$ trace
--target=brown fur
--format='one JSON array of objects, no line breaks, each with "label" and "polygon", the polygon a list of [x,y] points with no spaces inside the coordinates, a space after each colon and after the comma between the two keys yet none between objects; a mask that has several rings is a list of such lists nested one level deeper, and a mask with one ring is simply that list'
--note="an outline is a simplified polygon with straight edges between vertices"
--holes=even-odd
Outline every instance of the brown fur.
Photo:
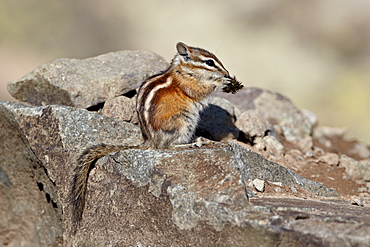
[{"label": "brown fur", "polygon": [[85,198],[87,185],[87,181],[89,172],[97,159],[106,155],[113,152],[124,149],[130,147],[118,146],[112,146],[101,144],[92,147],[84,151],[79,157],[77,161],[77,165],[74,171],[75,173],[73,181],[72,190],[70,196],[70,200],[72,204],[73,211],[72,212],[72,220],[74,229],[76,229],[78,224],[82,218],[82,214],[85,203]]}]

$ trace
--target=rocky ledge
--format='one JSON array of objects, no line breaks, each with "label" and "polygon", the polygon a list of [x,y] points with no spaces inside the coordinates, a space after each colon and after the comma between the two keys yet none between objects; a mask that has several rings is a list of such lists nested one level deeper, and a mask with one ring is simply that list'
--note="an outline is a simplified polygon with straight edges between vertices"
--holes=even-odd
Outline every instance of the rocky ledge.
[{"label": "rocky ledge", "polygon": [[210,106],[203,113],[197,134],[213,141],[201,147],[160,150],[148,150],[132,149],[110,154],[100,159],[90,173],[85,208],[82,221],[75,235],[71,230],[71,206],[68,201],[76,159],[82,150],[97,143],[139,145],[142,139],[134,108],[136,89],[144,78],[165,69],[168,64],[156,54],[138,51],[123,51],[83,60],[61,59],[44,64],[17,81],[9,82],[8,87],[13,96],[24,103],[0,102],[0,215],[0,245],[9,246],[268,246],[370,246],[370,149],[365,144],[345,139],[343,129],[321,126],[313,113],[297,109],[290,100],[280,94],[257,88],[247,88],[234,95],[218,94],[230,98],[213,97]]}]

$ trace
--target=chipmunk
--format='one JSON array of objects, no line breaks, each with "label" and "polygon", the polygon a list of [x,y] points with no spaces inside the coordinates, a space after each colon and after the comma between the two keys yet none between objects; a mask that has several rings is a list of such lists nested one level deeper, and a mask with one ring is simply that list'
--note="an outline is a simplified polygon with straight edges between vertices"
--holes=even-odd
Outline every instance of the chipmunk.
[{"label": "chipmunk", "polygon": [[[199,48],[188,46],[180,41],[176,46],[177,52],[168,69],[161,73],[148,78],[143,82],[138,91],[136,106],[142,133],[144,140],[144,144],[140,148],[152,148],[156,149],[167,148],[176,145],[189,143],[192,139],[199,119],[200,113],[207,105],[206,99],[220,86],[224,86],[224,92],[235,92],[243,86],[234,78],[230,77],[229,73],[218,58],[214,55],[206,50]],[[138,146],[131,147],[127,146],[112,146],[101,144],[88,149],[81,154],[77,161],[70,199],[73,207],[72,219],[75,230],[81,220],[84,207],[88,175],[95,161],[99,158],[113,152],[126,149],[135,148],[139,148]]]}]

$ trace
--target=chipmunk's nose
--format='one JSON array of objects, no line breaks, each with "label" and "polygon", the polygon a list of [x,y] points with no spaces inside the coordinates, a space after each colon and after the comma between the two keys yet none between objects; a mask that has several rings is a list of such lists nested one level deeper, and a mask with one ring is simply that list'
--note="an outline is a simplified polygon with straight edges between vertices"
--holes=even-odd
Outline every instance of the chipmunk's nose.
[{"label": "chipmunk's nose", "polygon": [[225,70],[225,75],[226,73],[225,77],[228,79],[232,79],[232,78],[227,70]]},{"label": "chipmunk's nose", "polygon": [[229,74],[224,77],[227,79],[226,83],[231,82],[233,79]]}]

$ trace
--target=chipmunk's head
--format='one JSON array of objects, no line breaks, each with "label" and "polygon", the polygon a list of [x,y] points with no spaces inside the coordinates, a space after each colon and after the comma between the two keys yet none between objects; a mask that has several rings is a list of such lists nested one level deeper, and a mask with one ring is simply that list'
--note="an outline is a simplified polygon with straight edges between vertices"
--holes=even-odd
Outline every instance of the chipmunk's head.
[{"label": "chipmunk's head", "polygon": [[225,68],[221,62],[215,55],[208,51],[201,48],[191,47],[179,41],[176,46],[178,54],[175,57],[172,63],[185,76],[192,77],[200,82],[214,85],[216,87],[224,85],[231,80],[229,73]]}]

